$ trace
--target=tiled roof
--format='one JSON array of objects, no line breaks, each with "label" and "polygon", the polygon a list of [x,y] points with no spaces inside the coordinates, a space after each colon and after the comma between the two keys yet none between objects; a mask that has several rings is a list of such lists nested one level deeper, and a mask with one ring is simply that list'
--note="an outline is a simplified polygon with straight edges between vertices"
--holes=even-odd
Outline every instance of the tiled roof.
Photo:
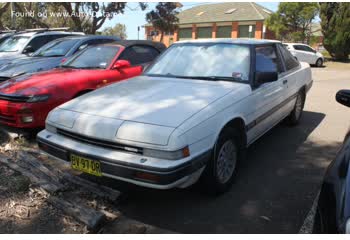
[{"label": "tiled roof", "polygon": [[178,16],[179,20],[179,24],[204,23],[218,22],[245,21],[249,21],[264,20],[273,12],[255,3],[249,2],[226,2],[224,3],[207,4],[194,7],[180,12]]}]

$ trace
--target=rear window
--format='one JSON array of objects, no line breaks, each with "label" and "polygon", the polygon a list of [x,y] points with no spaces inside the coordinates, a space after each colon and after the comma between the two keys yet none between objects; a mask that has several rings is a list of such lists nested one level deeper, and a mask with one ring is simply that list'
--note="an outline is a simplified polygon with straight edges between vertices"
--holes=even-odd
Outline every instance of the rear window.
[{"label": "rear window", "polygon": [[284,60],[285,66],[287,71],[291,70],[299,66],[299,62],[295,58],[288,50],[283,47],[281,47],[279,46],[280,51]]},{"label": "rear window", "polygon": [[45,45],[32,55],[35,57],[50,57],[65,56],[71,48],[75,45],[78,40],[74,39],[69,39],[71,40],[64,40],[51,42]]}]

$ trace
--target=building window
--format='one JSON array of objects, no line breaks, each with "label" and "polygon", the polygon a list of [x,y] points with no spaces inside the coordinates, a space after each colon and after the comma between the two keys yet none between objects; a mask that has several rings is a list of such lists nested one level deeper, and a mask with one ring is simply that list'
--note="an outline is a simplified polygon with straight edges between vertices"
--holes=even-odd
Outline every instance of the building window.
[{"label": "building window", "polygon": [[205,38],[212,38],[212,27],[198,27],[197,30],[197,37],[198,39]]},{"label": "building window", "polygon": [[181,28],[183,29],[179,29],[179,40],[192,39],[192,28]]},{"label": "building window", "polygon": [[231,38],[232,26],[218,26],[217,29],[216,37],[219,38]]},{"label": "building window", "polygon": [[[255,25],[239,25],[239,30],[238,37],[241,38],[255,38]],[[250,30],[252,31],[249,31]]]}]

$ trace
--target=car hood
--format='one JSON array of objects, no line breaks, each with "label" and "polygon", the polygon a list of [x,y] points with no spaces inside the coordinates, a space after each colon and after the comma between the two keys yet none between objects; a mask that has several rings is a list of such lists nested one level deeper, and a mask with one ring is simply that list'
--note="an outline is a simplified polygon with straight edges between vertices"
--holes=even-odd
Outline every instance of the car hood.
[{"label": "car hood", "polygon": [[49,70],[53,68],[58,66],[60,64],[63,57],[52,57],[48,58],[44,57],[29,57],[25,58],[22,58],[14,60],[2,66],[0,66],[0,78],[3,77],[9,77],[9,78],[27,73],[32,73],[36,72]]},{"label": "car hood", "polygon": [[184,121],[208,106],[215,101],[232,91],[242,88],[246,84],[232,82],[216,81],[218,82],[197,80],[166,78],[140,76],[129,80],[113,84],[77,98],[60,106],[59,109],[85,114],[124,121],[128,121],[148,124],[175,128],[182,124]]},{"label": "car hood", "polygon": [[46,91],[48,87],[58,87],[59,83],[67,84],[69,80],[70,81],[81,79],[87,79],[98,78],[102,73],[103,75],[103,70],[90,70],[74,69],[62,68],[58,68],[47,71],[38,73],[27,74],[19,76],[0,83],[0,92],[7,94],[26,94],[25,91],[29,90],[33,90],[37,93],[41,93],[41,91]]}]

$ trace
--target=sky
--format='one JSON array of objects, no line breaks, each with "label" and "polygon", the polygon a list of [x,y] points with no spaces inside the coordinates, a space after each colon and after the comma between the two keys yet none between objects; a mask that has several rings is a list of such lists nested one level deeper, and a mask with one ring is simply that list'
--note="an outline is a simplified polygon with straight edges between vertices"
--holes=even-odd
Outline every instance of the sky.
[{"label": "sky", "polygon": [[[126,26],[127,35],[128,39],[138,39],[138,26],[142,26],[146,24],[146,19],[145,21],[146,13],[155,8],[157,2],[148,2],[149,8],[144,11],[140,10],[139,6],[137,2],[129,2],[126,9],[124,14],[117,15],[111,20],[107,20],[103,26],[100,30],[102,30],[107,27],[112,27],[118,23],[125,24]],[[273,11],[277,10],[279,2],[255,2]],[[192,7],[209,3],[210,2],[183,2],[182,11]],[[139,39],[144,39],[145,36],[143,28],[140,28]]]}]

